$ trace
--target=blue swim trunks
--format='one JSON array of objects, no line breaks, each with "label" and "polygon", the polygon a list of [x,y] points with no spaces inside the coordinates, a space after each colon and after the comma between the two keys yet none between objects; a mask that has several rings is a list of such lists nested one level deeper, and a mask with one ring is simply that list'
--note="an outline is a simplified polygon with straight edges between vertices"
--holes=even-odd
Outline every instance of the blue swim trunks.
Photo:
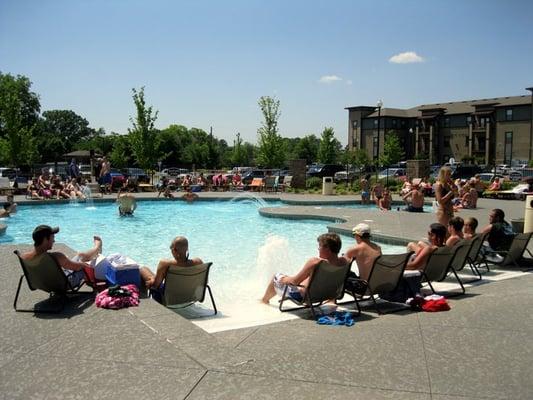
[{"label": "blue swim trunks", "polygon": [[298,302],[303,302],[303,297],[299,289],[293,286],[287,285],[280,282],[281,277],[286,276],[280,273],[276,273],[273,280],[276,293],[282,298],[286,285],[287,289],[286,295],[291,298]]}]

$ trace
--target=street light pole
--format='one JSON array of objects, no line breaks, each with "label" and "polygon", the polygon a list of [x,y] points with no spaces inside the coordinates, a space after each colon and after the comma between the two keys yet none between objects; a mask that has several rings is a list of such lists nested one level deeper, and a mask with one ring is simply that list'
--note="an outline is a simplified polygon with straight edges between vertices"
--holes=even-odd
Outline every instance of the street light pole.
[{"label": "street light pole", "polygon": [[529,87],[525,89],[531,92],[531,101],[530,128],[530,136],[529,151],[529,155],[528,160],[532,160],[533,146],[533,87]]},{"label": "street light pole", "polygon": [[378,120],[377,133],[376,154],[376,182],[378,178],[379,163],[380,149],[380,125],[381,109],[383,105],[383,103],[381,99],[377,101],[378,115]]}]

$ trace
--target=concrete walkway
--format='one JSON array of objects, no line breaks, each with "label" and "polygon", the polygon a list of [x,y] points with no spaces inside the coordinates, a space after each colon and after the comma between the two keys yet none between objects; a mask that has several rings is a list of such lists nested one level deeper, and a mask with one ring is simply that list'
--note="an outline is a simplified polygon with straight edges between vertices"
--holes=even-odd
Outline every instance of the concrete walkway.
[{"label": "concrete walkway", "polygon": [[[11,399],[135,398],[180,399],[322,399],[476,399],[480,398],[529,399],[533,397],[533,316],[529,306],[533,306],[533,276],[529,274],[468,288],[467,295],[450,300],[452,311],[432,314],[405,312],[379,316],[370,309],[365,311],[353,327],[318,326],[305,311],[299,319],[258,327],[208,334],[187,320],[148,299],[143,299],[139,307],[114,311],[99,309],[94,306],[91,294],[71,302],[61,315],[48,315],[13,312],[12,303],[21,269],[12,251],[23,246],[3,245],[0,251],[0,398]],[[420,237],[427,229],[426,217],[390,224],[392,212],[382,218],[373,214],[375,227],[386,236]],[[485,225],[489,208],[501,207],[512,219],[523,215],[524,202],[480,200],[480,224]],[[30,307],[48,297],[42,292],[31,292],[24,284],[21,296],[22,306]],[[341,209],[327,217],[347,220],[346,224],[368,217]],[[292,214],[313,213],[320,211],[313,206]],[[71,254],[70,249],[58,244],[57,249]],[[315,197],[292,195],[297,200]],[[394,212],[396,219],[407,213]]]}]

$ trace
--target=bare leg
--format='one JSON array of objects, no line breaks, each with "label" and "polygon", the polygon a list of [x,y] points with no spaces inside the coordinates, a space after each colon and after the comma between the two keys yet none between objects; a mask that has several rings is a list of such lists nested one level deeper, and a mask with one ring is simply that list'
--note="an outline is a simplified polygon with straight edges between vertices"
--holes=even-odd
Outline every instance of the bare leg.
[{"label": "bare leg", "polygon": [[144,266],[140,268],[140,272],[141,280],[144,285],[145,288],[149,288],[152,284],[154,282],[155,276],[153,272],[148,268]]},{"label": "bare leg", "polygon": [[82,262],[87,262],[95,258],[100,254],[101,254],[102,248],[102,241],[100,237],[99,236],[95,236],[93,237],[94,241],[94,245],[93,248],[84,252],[82,252],[78,253],[78,256]]},{"label": "bare leg", "polygon": [[262,302],[266,304],[269,304],[269,300],[273,297],[274,297],[276,293],[274,288],[274,284],[273,280],[271,280],[268,286],[262,299]]}]

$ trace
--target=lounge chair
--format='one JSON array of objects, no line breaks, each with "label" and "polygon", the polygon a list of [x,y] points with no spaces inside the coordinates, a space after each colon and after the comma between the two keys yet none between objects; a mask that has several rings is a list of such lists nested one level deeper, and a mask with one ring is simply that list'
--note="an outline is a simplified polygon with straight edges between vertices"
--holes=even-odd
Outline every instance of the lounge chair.
[{"label": "lounge chair", "polygon": [[[85,282],[83,279],[77,287],[71,286],[70,282],[60,266],[54,257],[48,253],[44,253],[31,260],[26,260],[22,259],[19,252],[16,249],[14,252],[17,256],[23,271],[19,281],[13,305],[16,312],[53,313],[57,313],[62,311],[64,307],[67,295],[76,294]],[[22,282],[25,277],[29,288],[33,291],[38,289],[54,295],[58,295],[61,301],[59,309],[52,310],[28,309],[21,309],[17,308],[17,304]]]},{"label": "lounge chair", "polygon": [[358,310],[360,310],[359,301],[366,300],[365,298],[371,299],[378,314],[384,314],[379,307],[374,296],[383,296],[392,294],[396,291],[403,277],[406,265],[413,252],[390,255],[382,255],[375,259],[367,282],[360,280],[364,285],[366,282],[366,291],[363,293],[357,293],[353,291],[347,291],[355,300]]},{"label": "lounge chair", "polygon": [[285,193],[286,189],[291,188],[292,180],[293,177],[289,175],[288,175],[284,177],[283,182],[280,186],[281,190]]},{"label": "lounge chair", "polygon": [[462,271],[466,265],[469,265],[475,278],[467,282],[461,280],[457,274],[457,279],[463,283],[469,283],[481,280],[482,279],[481,275],[477,269],[471,267],[469,263],[469,256],[473,246],[478,246],[478,238],[476,237],[472,239],[463,239],[454,245],[460,247],[457,252],[451,264],[450,273],[452,270],[458,273]]},{"label": "lounge chair", "polygon": [[0,195],[7,195],[12,194],[14,193],[14,189],[11,185],[9,178],[5,177],[0,177]]},{"label": "lounge chair", "polygon": [[421,272],[423,278],[428,284],[433,293],[437,293],[433,287],[432,282],[441,282],[451,273],[456,279],[459,284],[461,289],[461,293],[447,293],[448,297],[453,296],[461,295],[465,293],[465,289],[463,284],[453,267],[454,263],[454,258],[458,258],[456,265],[461,264],[466,262],[471,246],[471,244],[465,241],[461,241],[451,248],[446,246],[436,249],[431,255],[425,267]]},{"label": "lounge chair", "polygon": [[269,176],[264,179],[264,191],[267,192],[269,191],[274,192],[274,191],[277,192],[278,184],[277,186],[278,177],[276,176]]},{"label": "lounge chair", "polygon": [[472,245],[470,251],[468,255],[467,260],[471,269],[473,273],[479,276],[479,280],[483,279],[482,278],[481,273],[479,269],[484,262],[487,272],[490,272],[490,269],[485,259],[485,262],[481,254],[481,250],[483,243],[486,240],[488,233],[483,234],[476,234],[472,239]]},{"label": "lounge chair", "polygon": [[[522,257],[526,251],[533,258],[533,254],[527,248],[533,232],[529,232],[527,233],[520,233],[515,235],[510,246],[509,250],[505,251],[500,250],[492,252],[486,252],[484,256],[485,256],[496,253],[505,256],[501,263],[493,263],[501,267],[533,268],[533,259]],[[487,263],[487,259],[484,257],[483,262]]]},{"label": "lounge chair", "polygon": [[187,267],[170,267],[165,278],[165,286],[164,293],[162,297],[162,304],[170,308],[180,308],[189,306],[196,302],[203,302],[205,298],[206,289],[208,290],[214,311],[215,316],[217,314],[217,310],[210,286],[208,284],[208,277],[210,268],[212,264],[211,262]]},{"label": "lounge chair", "polygon": [[252,182],[248,185],[248,189],[252,190],[253,191],[261,191],[263,187],[263,179],[261,178],[253,178]]},{"label": "lounge chair", "polygon": [[[332,265],[325,261],[321,261],[315,268],[309,280],[309,284],[302,299],[299,300],[289,296],[288,291],[289,287],[294,288],[304,288],[300,285],[286,285],[279,304],[279,310],[283,312],[306,308],[310,308],[314,319],[316,319],[315,306],[319,306],[325,302],[331,300],[340,300],[344,295],[344,284],[350,270],[351,263],[342,267]],[[298,305],[297,307],[287,308],[283,309],[283,305],[286,300],[290,300]]]}]

